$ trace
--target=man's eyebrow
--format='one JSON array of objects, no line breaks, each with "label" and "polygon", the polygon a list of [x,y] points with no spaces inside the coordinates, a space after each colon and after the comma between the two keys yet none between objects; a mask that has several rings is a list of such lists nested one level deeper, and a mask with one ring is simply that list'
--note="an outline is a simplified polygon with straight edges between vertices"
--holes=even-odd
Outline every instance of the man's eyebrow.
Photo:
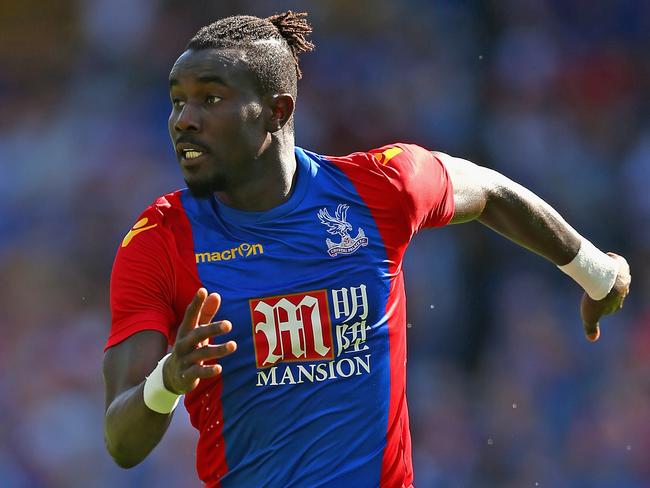
[{"label": "man's eyebrow", "polygon": [[224,86],[228,86],[228,82],[227,84],[220,76],[212,75],[206,75],[204,76],[199,76],[198,80],[203,83],[216,83]]},{"label": "man's eyebrow", "polygon": [[[226,87],[229,86],[222,77],[215,75],[206,75],[198,77],[198,81],[202,83],[216,83]],[[169,86],[171,87],[179,85],[179,80],[175,78],[171,77],[169,80]]]}]

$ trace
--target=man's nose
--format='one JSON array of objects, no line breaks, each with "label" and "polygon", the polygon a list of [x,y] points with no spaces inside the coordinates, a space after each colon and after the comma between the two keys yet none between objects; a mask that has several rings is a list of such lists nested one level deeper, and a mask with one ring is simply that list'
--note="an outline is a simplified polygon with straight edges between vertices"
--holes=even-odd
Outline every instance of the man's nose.
[{"label": "man's nose", "polygon": [[174,124],[174,129],[181,132],[188,131],[199,131],[201,127],[199,109],[192,104],[186,103],[181,110]]}]

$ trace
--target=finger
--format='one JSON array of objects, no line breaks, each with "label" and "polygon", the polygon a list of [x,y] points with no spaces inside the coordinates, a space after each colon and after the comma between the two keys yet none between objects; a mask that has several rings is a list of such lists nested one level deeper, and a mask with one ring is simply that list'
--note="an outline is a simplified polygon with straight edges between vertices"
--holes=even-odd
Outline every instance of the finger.
[{"label": "finger", "polygon": [[591,342],[594,342],[598,340],[600,336],[600,330],[598,321],[595,323],[584,323],[584,328],[587,339]]},{"label": "finger", "polygon": [[[212,321],[221,304],[221,296],[217,293],[210,293],[207,297],[205,301],[201,310],[198,322],[199,326],[206,325]],[[200,346],[204,346],[210,343],[208,339],[207,339],[197,344]]]},{"label": "finger", "polygon": [[624,257],[612,252],[607,252],[608,255],[618,261],[619,265],[619,269],[623,274],[628,275],[630,274],[630,269],[629,264],[625,258]]},{"label": "finger", "polygon": [[206,365],[206,366],[195,364],[187,369],[184,374],[186,378],[191,379],[191,381],[195,381],[198,379],[205,379],[215,377],[219,375],[222,371],[222,366],[217,364],[215,365]]},{"label": "finger", "polygon": [[226,319],[221,321],[213,322],[194,329],[188,333],[185,339],[193,348],[198,344],[207,339],[228,333],[232,330],[232,323]]},{"label": "finger", "polygon": [[194,350],[185,357],[185,361],[188,363],[201,363],[205,361],[222,358],[236,351],[237,345],[235,341],[229,341],[225,343],[217,345],[209,345]]},{"label": "finger", "polygon": [[221,373],[222,369],[221,365],[213,364],[204,366],[202,365],[195,364],[187,368],[179,375],[183,386],[181,392],[187,393],[193,390],[197,386],[200,379],[202,379],[216,376]]},{"label": "finger", "polygon": [[221,302],[221,296],[217,293],[210,293],[207,297],[205,301],[201,310],[198,322],[200,324],[206,324],[212,321],[220,306]]},{"label": "finger", "polygon": [[618,290],[619,294],[626,296],[629,292],[630,285],[631,281],[631,277],[629,264],[625,258],[612,252],[608,252],[607,254],[618,262],[619,267],[618,274],[615,286]]},{"label": "finger", "polygon": [[190,331],[197,326],[200,312],[207,295],[207,290],[201,286],[197,291],[189,305],[186,308],[183,320],[182,320],[177,332],[177,337],[183,337]]},{"label": "finger", "polygon": [[593,300],[584,292],[581,302],[580,307],[581,316],[586,337],[589,341],[594,342],[600,337],[599,321],[603,314],[602,303]]},{"label": "finger", "polygon": [[224,334],[230,332],[232,329],[232,325],[230,321],[225,320],[216,322],[209,323],[191,330],[183,337],[177,340],[175,346],[175,350],[182,356],[190,353],[197,348],[209,344],[209,339],[212,337]]}]

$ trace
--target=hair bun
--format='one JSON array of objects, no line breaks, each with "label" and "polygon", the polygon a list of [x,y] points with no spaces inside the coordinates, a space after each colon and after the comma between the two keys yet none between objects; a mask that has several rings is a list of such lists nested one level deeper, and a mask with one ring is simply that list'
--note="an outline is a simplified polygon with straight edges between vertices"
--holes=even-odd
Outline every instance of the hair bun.
[{"label": "hair bun", "polygon": [[[304,12],[297,13],[290,10],[289,11],[271,16],[266,19],[274,25],[280,34],[286,41],[292,52],[298,67],[298,55],[303,52],[308,52],[314,50],[314,44],[305,38],[312,33],[312,27],[306,19],[308,14]],[[302,74],[298,68],[298,79]]]}]

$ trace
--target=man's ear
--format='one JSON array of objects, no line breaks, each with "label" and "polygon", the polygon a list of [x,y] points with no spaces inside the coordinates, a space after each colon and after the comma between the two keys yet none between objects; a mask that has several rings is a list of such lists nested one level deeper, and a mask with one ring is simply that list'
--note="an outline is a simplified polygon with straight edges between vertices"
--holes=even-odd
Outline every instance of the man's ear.
[{"label": "man's ear", "polygon": [[267,131],[273,133],[282,129],[290,119],[293,114],[295,107],[295,101],[293,96],[288,93],[281,93],[279,94],[274,94],[269,96],[267,102],[271,112],[271,115],[268,120],[267,125]]}]

